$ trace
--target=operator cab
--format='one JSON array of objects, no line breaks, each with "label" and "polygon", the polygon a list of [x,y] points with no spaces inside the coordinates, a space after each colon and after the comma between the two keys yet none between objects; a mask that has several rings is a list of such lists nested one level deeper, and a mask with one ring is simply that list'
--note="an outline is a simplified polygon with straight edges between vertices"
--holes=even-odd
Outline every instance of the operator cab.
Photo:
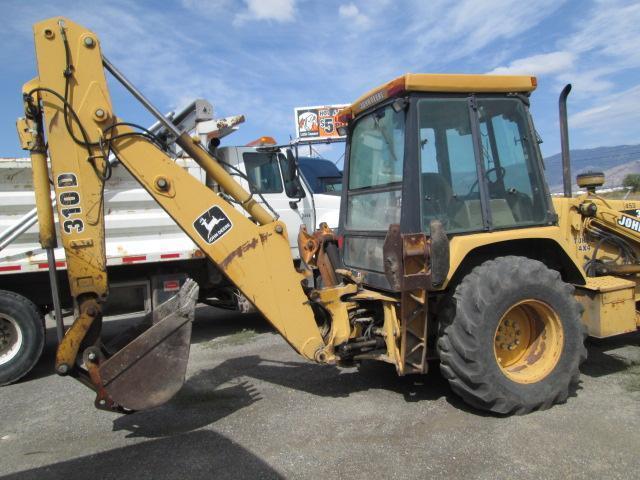
[{"label": "operator cab", "polygon": [[536,78],[525,76],[446,75],[407,74],[365,95],[339,114],[339,121],[348,122],[348,138],[345,162],[340,228],[344,236],[343,259],[346,266],[365,272],[365,284],[389,290],[383,267],[383,243],[390,224],[399,224],[402,233],[429,232],[430,221],[440,220],[448,236],[551,224],[555,219],[543,172],[543,166],[536,133],[528,109],[528,96],[536,87]]}]

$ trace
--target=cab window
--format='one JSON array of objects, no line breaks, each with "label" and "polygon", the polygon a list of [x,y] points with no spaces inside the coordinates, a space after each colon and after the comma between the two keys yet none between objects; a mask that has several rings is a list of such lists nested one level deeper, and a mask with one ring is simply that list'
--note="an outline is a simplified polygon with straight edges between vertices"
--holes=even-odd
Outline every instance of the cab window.
[{"label": "cab window", "polygon": [[543,183],[537,163],[537,145],[529,127],[525,106],[518,98],[479,98],[478,103],[482,149],[485,168],[485,174],[488,184],[494,228],[545,222],[546,208]]},{"label": "cab window", "polygon": [[430,220],[439,219],[449,233],[483,230],[484,226],[480,196],[480,183],[487,185],[489,209],[491,213],[491,229],[543,223],[546,218],[546,206],[542,180],[537,163],[537,146],[532,136],[527,113],[522,101],[517,98],[505,98],[477,97],[478,108],[480,156],[484,170],[484,177],[479,179],[471,125],[472,119],[467,98],[459,97],[443,98],[423,98],[418,101],[420,162],[421,166],[421,201],[423,229],[428,231]]},{"label": "cab window", "polygon": [[426,98],[418,100],[419,130],[419,143],[421,174],[421,199],[423,227],[428,229],[431,220],[441,220],[448,232],[482,228],[482,223],[475,156],[467,98]]},{"label": "cab window", "polygon": [[390,223],[400,223],[404,152],[405,120],[404,111],[398,112],[388,105],[360,119],[354,128],[350,145],[347,211],[346,224],[348,228],[356,230],[387,230]]}]

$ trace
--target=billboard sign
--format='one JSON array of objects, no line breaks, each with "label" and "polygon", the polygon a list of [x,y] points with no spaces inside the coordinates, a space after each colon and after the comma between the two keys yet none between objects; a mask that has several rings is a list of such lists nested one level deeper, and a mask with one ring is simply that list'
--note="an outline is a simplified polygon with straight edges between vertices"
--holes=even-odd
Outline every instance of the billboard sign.
[{"label": "billboard sign", "polygon": [[338,133],[337,128],[344,124],[337,121],[337,114],[341,110],[349,105],[330,105],[328,106],[298,107],[294,109],[296,124],[296,136],[299,141],[304,141],[338,139],[343,138]]}]

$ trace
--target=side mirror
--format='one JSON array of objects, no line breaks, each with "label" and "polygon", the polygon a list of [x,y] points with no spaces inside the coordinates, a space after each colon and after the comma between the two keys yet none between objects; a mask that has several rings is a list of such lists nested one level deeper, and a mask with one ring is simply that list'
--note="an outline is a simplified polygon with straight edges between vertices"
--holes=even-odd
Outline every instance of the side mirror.
[{"label": "side mirror", "polygon": [[294,180],[298,178],[298,169],[296,160],[290,148],[286,150],[287,164],[287,176],[290,180]]},{"label": "side mirror", "polygon": [[299,171],[296,159],[290,149],[286,149],[286,164],[283,173],[285,177],[286,189],[289,196],[297,198],[299,200],[305,196],[304,191],[300,183],[300,178]]}]

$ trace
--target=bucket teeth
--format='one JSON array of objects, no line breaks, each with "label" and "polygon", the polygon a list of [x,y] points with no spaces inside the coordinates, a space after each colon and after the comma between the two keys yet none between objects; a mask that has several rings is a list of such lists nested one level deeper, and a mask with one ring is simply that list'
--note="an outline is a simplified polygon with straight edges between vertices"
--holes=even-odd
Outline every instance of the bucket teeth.
[{"label": "bucket teeth", "polygon": [[195,281],[188,279],[177,294],[159,306],[154,313],[154,319],[150,327],[100,365],[99,370],[104,389],[115,403],[129,410],[141,410],[156,407],[168,401],[180,389],[184,382],[190,347],[191,329],[199,288]]}]

